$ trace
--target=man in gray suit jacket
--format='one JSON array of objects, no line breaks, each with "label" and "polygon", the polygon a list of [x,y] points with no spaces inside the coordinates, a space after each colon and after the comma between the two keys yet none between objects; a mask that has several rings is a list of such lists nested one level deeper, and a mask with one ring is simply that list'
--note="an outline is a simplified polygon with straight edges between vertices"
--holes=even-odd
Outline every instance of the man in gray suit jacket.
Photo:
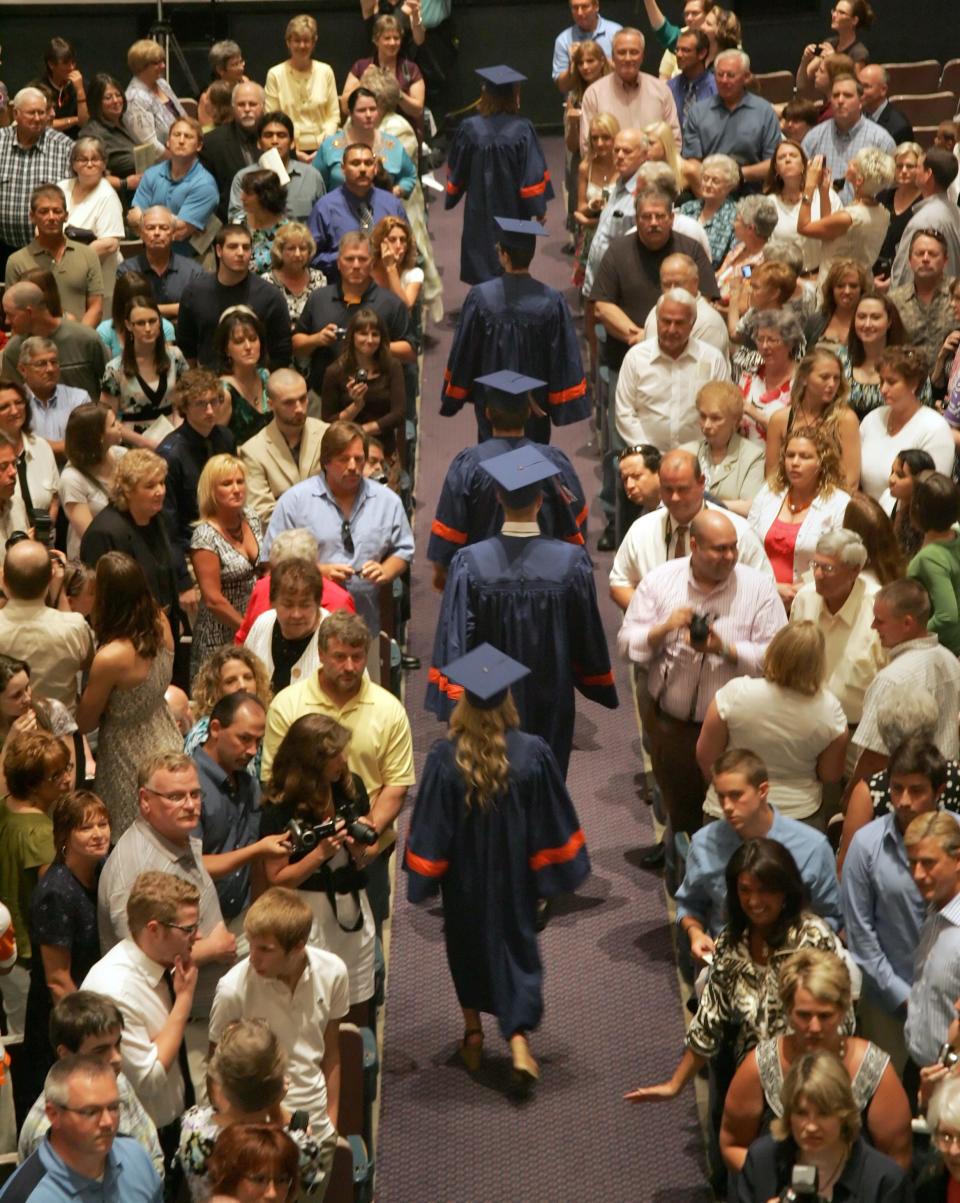
[{"label": "man in gray suit jacket", "polygon": [[274,418],[264,429],[241,446],[240,455],[246,470],[248,504],[257,512],[265,526],[269,522],[278,499],[286,489],[315,475],[320,471],[320,444],[328,423],[308,416],[307,384],[299,373],[291,369],[283,368],[273,372],[267,382],[268,402]]}]

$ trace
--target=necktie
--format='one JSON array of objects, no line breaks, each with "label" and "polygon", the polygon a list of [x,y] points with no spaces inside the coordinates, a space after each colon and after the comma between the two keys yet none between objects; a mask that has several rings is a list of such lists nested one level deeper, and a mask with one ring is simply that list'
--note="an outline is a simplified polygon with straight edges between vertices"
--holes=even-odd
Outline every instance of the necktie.
[{"label": "necktie", "polygon": [[673,559],[682,558],[687,555],[687,533],[689,528],[685,525],[677,526],[676,533],[676,541],[672,557]]},{"label": "necktie", "polygon": [[[184,1105],[186,1110],[195,1105],[196,1098],[190,1073],[188,1055],[184,1037],[179,1046],[177,1056],[178,1064],[182,1075],[184,1086]],[[163,978],[169,991],[172,1006],[176,996],[174,989],[172,970],[168,968],[164,971]]]},{"label": "necktie", "polygon": [[695,103],[697,103],[695,85],[687,79],[681,118],[681,125],[685,124],[690,110]]}]

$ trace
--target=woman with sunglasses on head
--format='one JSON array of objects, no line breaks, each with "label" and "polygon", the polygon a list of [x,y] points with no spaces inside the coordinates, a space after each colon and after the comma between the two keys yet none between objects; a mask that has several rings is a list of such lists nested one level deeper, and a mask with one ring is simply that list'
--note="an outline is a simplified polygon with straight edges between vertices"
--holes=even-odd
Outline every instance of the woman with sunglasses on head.
[{"label": "woman with sunglasses on head", "polygon": [[96,592],[92,621],[98,647],[77,712],[78,725],[85,734],[99,728],[96,775],[93,788],[108,808],[114,838],[118,838],[138,816],[138,766],[156,753],[182,750],[182,738],[163,695],[172,676],[174,645],[169,621],[151,594],[142,569],[131,556],[111,550],[101,557],[97,565]]},{"label": "woman with sunglasses on head", "polygon": [[228,395],[231,406],[228,424],[238,446],[264,428],[273,416],[268,402],[266,385],[269,373],[266,366],[269,357],[264,325],[252,309],[242,305],[228,308],[221,317],[214,336],[214,347],[218,373]]}]

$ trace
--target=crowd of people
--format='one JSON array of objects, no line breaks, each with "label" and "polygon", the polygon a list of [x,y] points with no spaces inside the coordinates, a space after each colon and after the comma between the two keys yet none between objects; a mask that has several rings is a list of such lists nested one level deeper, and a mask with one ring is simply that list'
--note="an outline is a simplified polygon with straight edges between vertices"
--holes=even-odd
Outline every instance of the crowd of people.
[{"label": "crowd of people", "polygon": [[[51,37],[38,78],[6,99],[0,148],[0,262],[6,330],[0,365],[0,974],[7,1055],[0,1136],[22,1159],[0,1199],[63,1198],[89,1186],[111,1199],[323,1199],[342,1143],[339,1120],[365,1085],[341,1051],[341,1025],[374,1026],[383,982],[381,932],[390,912],[397,820],[415,783],[410,717],[420,662],[407,645],[416,479],[443,480],[425,554],[442,600],[423,702],[449,729],[428,751],[396,875],[413,903],[441,893],[448,962],[464,1024],[457,1055],[471,1073],[484,1064],[484,1012],[510,1047],[513,1090],[529,1098],[541,1074],[529,1040],[544,1011],[538,939],[552,896],[576,889],[591,872],[586,836],[567,786],[578,695],[611,710],[621,705],[610,652],[627,662],[658,841],[640,860],[665,876],[694,1014],[673,1076],[627,1092],[630,1103],[664,1105],[700,1073],[709,1076],[708,1162],[717,1197],[762,1203],[812,1178],[823,1199],[942,1200],[960,1195],[960,771],[960,224],[957,129],[948,121],[922,146],[867,47],[874,15],[867,0],[836,0],[829,35],[798,55],[795,98],[775,108],[755,91],[741,22],[712,0],[686,0],[678,24],[644,0],[651,36],[602,17],[597,0],[575,0],[552,52],[566,157],[559,199],[512,66],[481,68],[476,110],[444,121],[455,48],[449,0],[362,5],[372,49],[341,81],[316,57],[320,28],[312,15],[286,22],[287,57],[255,82],[235,41],[211,47],[209,87],[185,99],[167,83],[164,47],[146,38],[129,47],[127,86]],[[442,379],[441,418],[473,406],[478,436],[446,466],[418,460],[419,429],[436,411],[420,394],[422,348],[445,311],[423,187],[440,150],[446,158],[445,207],[464,206],[459,278],[468,286]],[[588,421],[603,463],[599,496],[588,494],[551,429]],[[563,229],[572,270],[566,293],[536,278],[537,241]],[[594,577],[604,555],[621,627],[610,648]],[[586,517],[596,504],[604,525],[591,541]]]}]

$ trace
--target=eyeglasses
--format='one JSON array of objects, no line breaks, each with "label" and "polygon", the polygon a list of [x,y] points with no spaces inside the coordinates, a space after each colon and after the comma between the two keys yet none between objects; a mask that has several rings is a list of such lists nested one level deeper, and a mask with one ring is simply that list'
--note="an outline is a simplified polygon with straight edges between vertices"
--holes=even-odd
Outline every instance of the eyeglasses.
[{"label": "eyeglasses", "polygon": [[146,792],[154,794],[163,798],[176,806],[184,806],[188,801],[193,802],[200,802],[202,799],[202,792],[199,788],[194,790],[165,792],[159,791],[152,788],[144,786]]},{"label": "eyeglasses", "polygon": [[161,925],[168,928],[180,931],[186,935],[191,936],[197,932],[200,926],[199,922],[187,925],[161,921]]},{"label": "eyeglasses", "polygon": [[264,1189],[271,1183],[282,1193],[288,1192],[292,1184],[293,1180],[289,1175],[251,1174],[242,1175],[244,1180],[259,1188]]},{"label": "eyeglasses", "polygon": [[73,160],[73,166],[90,165],[99,165],[105,161],[99,157],[78,157]]},{"label": "eyeglasses", "polygon": [[120,1103],[118,1101],[107,1104],[99,1105],[94,1104],[82,1107],[73,1107],[63,1104],[56,1104],[60,1110],[71,1112],[77,1114],[86,1119],[97,1119],[106,1111],[111,1118],[120,1116]]},{"label": "eyeglasses", "polygon": [[833,564],[818,562],[814,561],[812,564],[812,571],[815,573],[821,573],[830,576],[840,571],[840,567]]},{"label": "eyeglasses", "polygon": [[350,524],[348,520],[343,520],[341,527],[341,537],[345,551],[351,555],[355,554],[355,548]]}]

